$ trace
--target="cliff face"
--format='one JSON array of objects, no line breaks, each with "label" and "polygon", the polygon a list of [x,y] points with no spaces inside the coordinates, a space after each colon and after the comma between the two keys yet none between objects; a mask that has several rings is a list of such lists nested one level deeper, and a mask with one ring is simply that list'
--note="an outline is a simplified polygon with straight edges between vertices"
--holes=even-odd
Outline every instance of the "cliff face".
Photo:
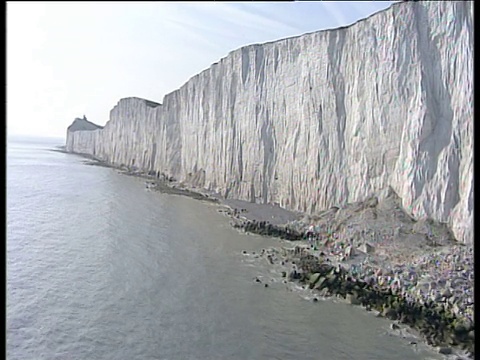
[{"label": "cliff face", "polygon": [[350,27],[318,32],[265,44],[248,46],[237,50],[191,79],[178,90],[166,95],[162,105],[135,98],[121,99],[111,112],[110,120],[103,129],[88,131],[67,131],[67,150],[94,155],[107,161],[159,172],[196,186],[218,191],[229,197],[279,204],[288,209],[313,212],[335,205],[362,200],[374,193],[390,186],[401,198],[405,209],[415,218],[429,217],[449,224],[458,240],[471,244],[473,238],[473,2],[402,2]]}]

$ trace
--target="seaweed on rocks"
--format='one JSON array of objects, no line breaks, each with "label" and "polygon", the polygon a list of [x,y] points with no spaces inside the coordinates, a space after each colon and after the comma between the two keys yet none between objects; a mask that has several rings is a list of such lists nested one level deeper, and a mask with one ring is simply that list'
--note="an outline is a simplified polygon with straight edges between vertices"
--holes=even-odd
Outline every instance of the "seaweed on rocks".
[{"label": "seaweed on rocks", "polygon": [[286,240],[293,241],[304,240],[304,234],[288,226],[284,226],[274,225],[266,221],[261,221],[259,222],[255,220],[248,220],[244,221],[235,223],[234,227],[242,229],[246,232],[254,233],[259,235],[266,236],[277,237]]},{"label": "seaweed on rocks", "polygon": [[412,301],[406,298],[401,294],[393,291],[388,285],[382,286],[369,283],[340,265],[334,266],[313,255],[299,251],[298,247],[290,252],[298,266],[298,270],[293,270],[289,275],[289,280],[308,285],[310,289],[321,290],[323,295],[341,297],[348,300],[352,304],[361,305],[369,309],[374,309],[378,311],[380,316],[385,317],[391,320],[396,320],[417,330],[421,333],[429,345],[446,348],[452,346],[467,350],[472,356],[474,352],[474,327],[473,322],[462,321],[457,315],[450,311],[442,304],[429,300],[423,302],[419,301]]}]

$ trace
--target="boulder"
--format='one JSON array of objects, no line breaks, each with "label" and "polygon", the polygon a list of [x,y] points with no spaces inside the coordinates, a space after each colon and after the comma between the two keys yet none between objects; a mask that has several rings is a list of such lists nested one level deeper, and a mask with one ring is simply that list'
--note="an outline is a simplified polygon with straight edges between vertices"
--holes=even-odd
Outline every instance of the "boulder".
[{"label": "boulder", "polygon": [[442,347],[439,349],[439,353],[445,355],[449,355],[453,353],[451,352],[453,352],[451,348],[447,347]]},{"label": "boulder", "polygon": [[294,270],[290,272],[288,278],[290,281],[299,280],[301,277],[303,275],[295,270]]},{"label": "boulder", "polygon": [[468,326],[465,322],[459,321],[455,324],[454,331],[457,336],[460,336],[468,334],[469,330]]},{"label": "boulder", "polygon": [[394,323],[392,323],[390,327],[392,330],[396,330],[400,329],[400,326],[398,324]]},{"label": "boulder", "polygon": [[362,251],[363,253],[370,254],[374,253],[375,249],[372,245],[366,242],[362,244],[358,247],[358,250]]},{"label": "boulder", "polygon": [[314,286],[319,280],[321,278],[321,274],[319,273],[315,273],[311,274],[308,281],[309,281],[309,285],[311,289],[314,287]]},{"label": "boulder", "polygon": [[355,292],[351,293],[348,293],[346,296],[346,300],[352,305],[361,305],[361,302],[359,298],[357,293]]},{"label": "boulder", "polygon": [[398,318],[398,312],[394,309],[389,307],[385,307],[382,313],[382,315],[391,320],[397,320]]},{"label": "boulder", "polygon": [[347,258],[351,258],[355,256],[356,255],[354,247],[351,245],[349,245],[345,250],[345,255]]},{"label": "boulder", "polygon": [[442,298],[443,297],[447,299],[451,297],[453,295],[451,289],[447,288],[442,294]]},{"label": "boulder", "polygon": [[317,280],[317,281],[314,287],[314,289],[321,290],[326,287],[328,283],[327,283],[326,279],[327,281],[326,277],[322,276]]}]

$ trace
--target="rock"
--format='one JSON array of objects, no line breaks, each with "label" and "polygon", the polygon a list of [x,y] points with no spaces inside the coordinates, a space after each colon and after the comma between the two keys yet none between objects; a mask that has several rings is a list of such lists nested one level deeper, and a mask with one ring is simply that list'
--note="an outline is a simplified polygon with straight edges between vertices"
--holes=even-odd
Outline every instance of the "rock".
[{"label": "rock", "polygon": [[467,327],[464,322],[458,322],[455,326],[454,331],[457,336],[459,335],[461,335],[459,336],[468,334],[469,329]]},{"label": "rock", "polygon": [[297,270],[292,270],[294,271],[291,271],[288,277],[289,280],[292,281],[301,279],[301,278],[303,274],[299,272],[295,271]]},{"label": "rock", "polygon": [[363,253],[370,254],[374,253],[375,247],[370,244],[366,242],[362,244],[358,247],[358,250],[362,251]]},{"label": "rock", "polygon": [[398,318],[398,314],[396,310],[391,308],[386,307],[383,312],[382,315],[391,320],[397,320]]},{"label": "rock", "polygon": [[446,298],[447,299],[451,297],[452,295],[451,289],[447,289],[442,293],[442,297]]},{"label": "rock", "polygon": [[282,277],[285,278],[286,276],[286,271],[282,271]]},{"label": "rock", "polygon": [[433,294],[432,294],[431,298],[433,301],[438,303],[442,301],[443,298],[441,294],[439,293],[435,293]]},{"label": "rock", "polygon": [[315,274],[311,274],[309,278],[309,284],[310,288],[313,288],[316,283],[318,282],[321,277],[321,274],[319,273],[313,273]]},{"label": "rock", "polygon": [[322,276],[317,281],[314,287],[314,289],[320,290],[324,288],[327,284],[326,281],[327,281],[326,277]]},{"label": "rock", "polygon": [[449,355],[453,353],[452,348],[448,347],[442,347],[439,349],[439,353],[445,355]]},{"label": "rock", "polygon": [[348,258],[354,257],[355,255],[355,251],[353,247],[354,246],[349,245],[345,250],[345,256]]},{"label": "rock", "polygon": [[361,305],[361,301],[359,299],[357,294],[353,293],[350,293],[346,295],[346,301],[352,305]]},{"label": "rock", "polygon": [[269,286],[266,282],[264,285],[265,288]]},{"label": "rock", "polygon": [[393,322],[390,326],[390,327],[392,330],[396,330],[400,329],[400,326],[394,323]]}]

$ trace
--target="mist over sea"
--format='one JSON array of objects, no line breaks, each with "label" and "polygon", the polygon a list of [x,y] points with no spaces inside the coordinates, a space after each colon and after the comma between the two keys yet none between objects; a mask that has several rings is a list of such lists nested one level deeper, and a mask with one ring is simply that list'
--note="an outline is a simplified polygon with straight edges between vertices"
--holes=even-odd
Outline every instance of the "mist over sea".
[{"label": "mist over sea", "polygon": [[[313,303],[304,292],[283,283],[280,274],[272,273],[267,264],[242,254],[243,249],[250,252],[273,246],[291,246],[287,242],[240,233],[229,225],[229,219],[218,212],[219,206],[184,197],[153,192],[146,189],[144,180],[123,175],[112,169],[84,164],[84,158],[51,150],[62,144],[60,140],[11,137],[7,143],[7,313],[6,332],[7,356],[8,360],[41,359],[280,359],[442,359],[421,344],[411,345],[409,340],[391,334],[389,321],[375,317],[361,308],[330,300]],[[270,284],[268,288],[253,281],[258,276]]]}]

